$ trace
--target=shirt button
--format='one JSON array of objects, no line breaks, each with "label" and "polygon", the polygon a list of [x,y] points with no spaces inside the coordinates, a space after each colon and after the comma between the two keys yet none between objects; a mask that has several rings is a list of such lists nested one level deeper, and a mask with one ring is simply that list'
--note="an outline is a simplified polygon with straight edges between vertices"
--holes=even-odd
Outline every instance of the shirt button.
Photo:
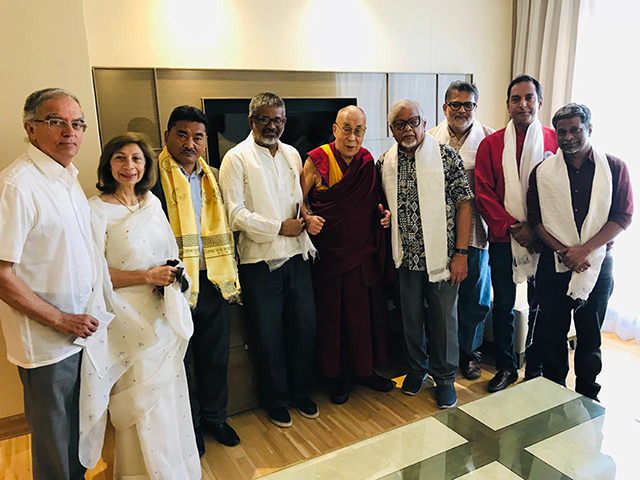
[{"label": "shirt button", "polygon": [[578,193],[578,190],[576,188],[575,193]]},{"label": "shirt button", "polygon": [[578,208],[574,208],[574,211],[577,212],[578,212]]}]

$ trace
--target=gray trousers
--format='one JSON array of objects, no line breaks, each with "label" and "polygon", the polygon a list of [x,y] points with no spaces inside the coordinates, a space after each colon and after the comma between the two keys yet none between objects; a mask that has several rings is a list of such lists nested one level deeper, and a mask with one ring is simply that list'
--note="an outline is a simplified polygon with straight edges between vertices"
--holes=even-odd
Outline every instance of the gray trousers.
[{"label": "gray trousers", "polygon": [[51,365],[30,369],[18,368],[24,391],[25,414],[31,431],[31,440],[33,480],[79,480],[84,478],[85,468],[81,465],[78,454],[79,432],[79,404],[81,351],[66,359]]},{"label": "gray trousers", "polygon": [[403,328],[407,359],[411,372],[424,375],[429,372],[437,384],[453,384],[455,380],[459,361],[457,309],[458,286],[451,286],[449,281],[433,283],[428,281],[428,275],[423,271],[414,271],[400,267],[397,271],[399,294],[402,313]]}]

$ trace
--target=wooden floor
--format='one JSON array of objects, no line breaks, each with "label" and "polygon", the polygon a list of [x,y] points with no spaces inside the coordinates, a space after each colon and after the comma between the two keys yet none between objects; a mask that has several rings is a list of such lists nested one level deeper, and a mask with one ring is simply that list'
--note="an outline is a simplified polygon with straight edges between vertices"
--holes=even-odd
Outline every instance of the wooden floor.
[{"label": "wooden floor", "polygon": [[[255,478],[285,467],[354,443],[425,417],[437,412],[432,388],[425,388],[417,397],[404,396],[399,388],[389,393],[374,392],[356,385],[349,401],[340,407],[329,403],[327,391],[319,389],[314,397],[320,407],[320,417],[314,420],[305,419],[292,409],[293,425],[290,429],[281,429],[271,424],[262,410],[249,411],[232,417],[229,421],[243,440],[240,445],[232,448],[224,447],[207,436],[207,452],[202,460],[204,480],[244,479]],[[609,411],[625,410],[640,419],[638,400],[640,396],[640,384],[634,380],[640,377],[640,346],[631,341],[622,342],[614,334],[603,334],[603,359],[604,367],[598,381],[604,386],[599,398]],[[30,480],[30,435],[0,441],[0,479],[5,480]],[[488,395],[486,388],[494,370],[487,365],[483,365],[484,371],[480,379],[472,382],[462,379],[456,382],[460,405]],[[103,458],[98,466],[86,475],[87,479],[111,480],[113,432],[109,431]],[[569,386],[573,388],[573,364],[568,380]],[[401,382],[401,377],[395,380]]]}]

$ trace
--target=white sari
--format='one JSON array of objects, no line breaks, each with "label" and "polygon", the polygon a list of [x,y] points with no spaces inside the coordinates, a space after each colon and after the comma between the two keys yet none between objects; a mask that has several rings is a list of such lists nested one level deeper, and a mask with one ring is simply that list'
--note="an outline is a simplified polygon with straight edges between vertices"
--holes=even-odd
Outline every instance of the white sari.
[{"label": "white sari", "polygon": [[[107,306],[116,316],[109,326],[105,340],[112,357],[119,357],[119,362],[109,361],[109,352],[91,362],[83,373],[81,392],[81,458],[87,467],[95,466],[102,446],[100,435],[107,416],[103,410],[104,398],[107,394],[110,419],[116,431],[114,479],[201,479],[201,469],[191,417],[188,390],[183,360],[193,328],[188,302],[176,283],[164,289],[164,297],[154,292],[152,285],[138,285],[120,288],[108,295]],[[169,224],[156,197],[148,192],[141,206],[132,213],[122,211],[125,207],[103,203],[98,196],[90,199],[92,228],[97,251],[103,251],[109,268],[127,271],[146,270],[178,258],[178,249]],[[95,362],[101,370],[103,363],[111,364],[109,374],[101,376],[90,370]],[[91,437],[91,429],[95,434],[83,444],[83,435]],[[101,420],[94,426],[97,417]]]}]

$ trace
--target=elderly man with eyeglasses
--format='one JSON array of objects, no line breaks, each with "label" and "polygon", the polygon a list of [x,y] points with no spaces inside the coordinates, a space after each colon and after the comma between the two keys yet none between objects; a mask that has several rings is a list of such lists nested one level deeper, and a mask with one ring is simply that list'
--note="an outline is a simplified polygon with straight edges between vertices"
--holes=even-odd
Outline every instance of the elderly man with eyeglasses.
[{"label": "elderly man with eyeglasses", "polygon": [[358,106],[346,106],[338,112],[333,128],[335,141],[321,146],[309,152],[302,174],[302,189],[310,205],[303,204],[302,210],[308,232],[312,235],[320,256],[312,268],[318,319],[318,355],[321,373],[331,379],[330,399],[334,404],[341,404],[347,402],[354,381],[377,391],[388,392],[396,386],[392,381],[377,374],[372,368],[386,363],[387,321],[388,316],[384,278],[385,268],[385,230],[390,224],[390,212],[384,209],[380,201],[379,181],[373,157],[362,145],[366,129],[366,115]]},{"label": "elderly man with eyeglasses", "polygon": [[279,141],[286,124],[285,103],[274,93],[266,92],[257,95],[250,101],[248,121],[251,131],[245,140],[227,152],[221,164],[220,183],[227,209],[231,228],[239,232],[238,251],[240,260],[239,273],[249,320],[249,328],[255,331],[255,356],[258,378],[260,399],[272,423],[283,428],[291,426],[292,420],[287,407],[292,402],[304,418],[317,418],[319,411],[311,396],[316,326],[316,316],[310,267],[310,257],[315,256],[316,251],[308,235],[300,210],[303,199],[300,178],[302,163],[300,156],[293,147]]},{"label": "elderly man with eyeglasses", "polygon": [[73,341],[92,336],[98,330],[100,316],[92,308],[94,300],[102,300],[102,288],[93,293],[96,270],[91,237],[89,205],[77,178],[78,170],[71,164],[81,145],[86,126],[79,100],[72,94],[60,88],[48,88],[31,93],[26,99],[23,114],[24,127],[30,142],[26,152],[0,173],[0,313],[9,361],[17,365],[24,389],[25,414],[31,431],[33,477],[39,479],[82,479],[85,471],[79,460],[79,396],[82,347]]},{"label": "elderly man with eyeglasses", "polygon": [[459,361],[457,303],[459,285],[467,275],[467,259],[471,220],[470,201],[473,196],[464,168],[463,161],[453,148],[442,144],[426,133],[426,120],[419,103],[409,100],[401,100],[392,107],[388,115],[388,122],[397,144],[382,155],[377,164],[383,188],[392,216],[392,255],[396,267],[407,359],[410,369],[403,382],[402,391],[408,395],[418,395],[428,372],[436,382],[436,402],[439,408],[452,408],[458,403],[454,385]]},{"label": "elderly man with eyeglasses", "polygon": [[[475,200],[471,200],[471,229],[468,253],[468,275],[460,285],[458,305],[458,334],[460,353],[460,370],[464,377],[471,380],[479,378],[482,372],[479,364],[480,358],[479,348],[483,343],[484,324],[491,307],[491,288],[487,232],[487,227],[477,211]],[[471,188],[475,191],[475,163],[478,146],[483,139],[495,131],[485,126],[475,119],[479,94],[477,87],[473,84],[465,81],[454,81],[447,87],[443,109],[445,119],[436,127],[428,132],[440,142],[450,146],[461,156]]]}]

